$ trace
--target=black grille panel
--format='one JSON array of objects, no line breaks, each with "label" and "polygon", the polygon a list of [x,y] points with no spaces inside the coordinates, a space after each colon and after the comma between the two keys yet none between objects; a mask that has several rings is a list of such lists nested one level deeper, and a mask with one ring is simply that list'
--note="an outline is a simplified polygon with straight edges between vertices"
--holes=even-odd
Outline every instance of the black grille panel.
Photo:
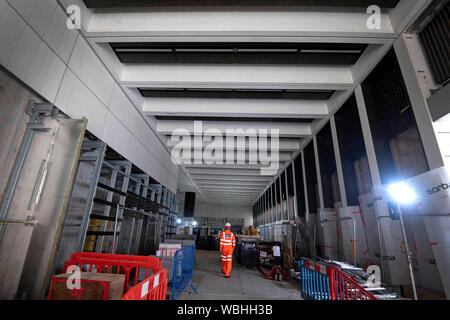
[{"label": "black grille panel", "polygon": [[270,122],[281,123],[279,122],[286,123],[311,123],[316,119],[306,118],[278,118],[256,117],[252,118],[242,117],[216,117],[194,116],[172,116],[168,115],[166,116],[154,116],[158,120],[168,120],[191,121],[220,121],[243,122]]},{"label": "black grille panel", "polygon": [[448,3],[439,14],[424,28],[420,34],[424,49],[428,58],[435,80],[438,84],[442,85],[448,82],[450,77],[450,59],[449,55],[450,49],[450,32],[449,28],[450,20],[450,6]]},{"label": "black grille panel", "polygon": [[241,90],[233,89],[207,89],[170,88],[138,88],[143,97],[158,97],[181,98],[221,98],[250,99],[289,99],[296,100],[294,99],[317,100],[328,100],[333,95],[334,91],[332,90],[261,90],[239,89]]},{"label": "black grille panel", "polygon": [[229,43],[221,42],[199,43],[195,42],[139,43],[118,43],[111,43],[112,48],[122,63],[140,63],[161,64],[166,63],[171,64],[175,63],[186,64],[247,64],[312,65],[316,64],[339,65],[351,65],[355,64],[367,46],[366,44],[348,43],[253,43]]},{"label": "black grille panel", "polygon": [[372,107],[368,107],[368,114],[372,124],[375,118],[379,118],[385,135],[389,137],[394,137],[415,125],[415,120],[413,111],[411,107],[408,94],[397,59],[393,50],[391,50],[375,69],[369,77],[363,82],[363,89],[365,89],[366,101],[368,105],[375,103]]}]

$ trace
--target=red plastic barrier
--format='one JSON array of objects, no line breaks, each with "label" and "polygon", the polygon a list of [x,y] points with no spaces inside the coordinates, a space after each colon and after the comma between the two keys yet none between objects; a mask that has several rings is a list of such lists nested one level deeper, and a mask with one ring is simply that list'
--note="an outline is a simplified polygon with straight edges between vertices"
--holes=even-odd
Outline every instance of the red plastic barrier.
[{"label": "red plastic barrier", "polygon": [[302,291],[308,299],[321,300],[378,300],[374,295],[359,284],[352,278],[337,267],[332,265],[317,261],[315,261],[305,258],[301,258],[302,284]]},{"label": "red plastic barrier", "polygon": [[378,300],[375,296],[361,286],[354,280],[336,267],[327,267],[330,280],[330,286],[331,300]]},{"label": "red plastic barrier", "polygon": [[122,298],[122,300],[166,300],[167,286],[168,282],[166,269],[161,269],[161,270],[149,277],[133,287],[129,289],[126,293]]},{"label": "red plastic barrier", "polygon": [[109,273],[125,274],[124,293],[128,292],[129,286],[130,271],[135,270],[135,275],[133,285],[137,284],[138,277],[140,269],[145,268],[145,278],[149,278],[149,269],[151,269],[155,274],[162,269],[162,260],[154,257],[129,255],[106,254],[83,252],[71,254],[71,259],[64,264],[63,272],[66,272],[68,266],[73,265],[77,265],[83,268],[83,265],[89,265],[88,273],[92,271],[94,265],[98,273],[104,272]]}]

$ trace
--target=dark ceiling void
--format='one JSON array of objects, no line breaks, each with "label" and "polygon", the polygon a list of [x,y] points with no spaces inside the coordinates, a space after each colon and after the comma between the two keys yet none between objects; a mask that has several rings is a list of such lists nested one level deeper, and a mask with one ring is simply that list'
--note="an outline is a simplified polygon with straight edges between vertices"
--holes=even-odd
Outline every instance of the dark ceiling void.
[{"label": "dark ceiling void", "polygon": [[173,116],[167,115],[169,116],[154,116],[158,120],[166,120],[189,121],[220,121],[243,122],[267,122],[274,123],[272,122],[293,123],[311,123],[316,119],[306,118],[269,118],[247,117],[217,117],[195,116]]},{"label": "dark ceiling void", "polygon": [[393,8],[398,4],[399,0],[192,0],[188,1],[184,0],[102,0],[84,0],[84,2],[88,8],[112,8],[149,7],[196,7],[200,6],[205,7],[211,6],[214,7],[247,6],[256,7],[271,6],[309,6],[332,7],[366,7],[372,5],[377,5],[383,8]]},{"label": "dark ceiling void", "polygon": [[138,89],[143,97],[156,97],[179,98],[218,98],[253,99],[288,99],[293,100],[297,99],[308,100],[328,100],[333,95],[334,91],[330,90],[262,90],[240,89],[198,89],[176,88],[140,88]]},{"label": "dark ceiling void", "polygon": [[320,43],[183,43],[179,43],[111,43],[111,46],[122,63],[157,63],[162,64],[166,63],[224,64],[269,64],[292,65],[310,65],[314,64],[327,65],[354,65],[368,45],[364,44]]}]

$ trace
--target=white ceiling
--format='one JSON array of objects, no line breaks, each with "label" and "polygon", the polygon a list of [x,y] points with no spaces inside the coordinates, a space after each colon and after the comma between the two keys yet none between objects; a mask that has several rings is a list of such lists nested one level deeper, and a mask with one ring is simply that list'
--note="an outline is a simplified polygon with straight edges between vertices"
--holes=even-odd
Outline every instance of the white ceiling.
[{"label": "white ceiling", "polygon": [[[364,8],[329,8],[317,7],[279,8],[275,11],[263,10],[228,11],[215,9],[205,10],[186,9],[156,10],[149,8],[136,10],[114,9],[93,12],[78,0],[60,0],[62,5],[76,4],[82,8],[82,33],[133,102],[140,110],[170,152],[167,135],[179,127],[193,131],[193,122],[184,120],[157,120],[155,116],[166,116],[258,118],[262,121],[203,121],[203,129],[214,128],[276,128],[280,130],[280,164],[283,169],[328,121],[390,48],[393,42],[400,34],[427,5],[430,0],[401,0],[395,9],[383,11],[380,30],[368,30],[366,23],[368,16]],[[340,43],[361,43],[369,45],[355,65],[297,65],[181,64],[122,64],[109,44],[115,42],[193,42]],[[243,165],[202,165],[182,166],[178,186],[183,191],[197,191],[200,202],[222,204],[251,205],[275,176],[261,176],[259,166]],[[225,99],[143,97],[136,88],[154,88],[277,89],[336,90],[328,100]],[[276,118],[312,119],[311,123],[299,122],[277,122]],[[269,118],[273,120],[269,124],[264,120]]]}]

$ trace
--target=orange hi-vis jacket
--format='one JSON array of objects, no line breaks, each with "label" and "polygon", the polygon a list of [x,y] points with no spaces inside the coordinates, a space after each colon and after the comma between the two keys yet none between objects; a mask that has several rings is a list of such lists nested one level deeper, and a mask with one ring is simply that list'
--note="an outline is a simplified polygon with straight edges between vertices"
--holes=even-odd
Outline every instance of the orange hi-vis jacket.
[{"label": "orange hi-vis jacket", "polygon": [[230,276],[230,274],[232,267],[232,256],[236,243],[235,234],[228,229],[221,233],[220,240],[220,246],[222,265],[222,272],[224,272],[226,276]]},{"label": "orange hi-vis jacket", "polygon": [[234,250],[234,249],[236,245],[236,241],[234,233],[227,229],[220,234],[220,250],[222,251],[228,249],[228,248]]}]

